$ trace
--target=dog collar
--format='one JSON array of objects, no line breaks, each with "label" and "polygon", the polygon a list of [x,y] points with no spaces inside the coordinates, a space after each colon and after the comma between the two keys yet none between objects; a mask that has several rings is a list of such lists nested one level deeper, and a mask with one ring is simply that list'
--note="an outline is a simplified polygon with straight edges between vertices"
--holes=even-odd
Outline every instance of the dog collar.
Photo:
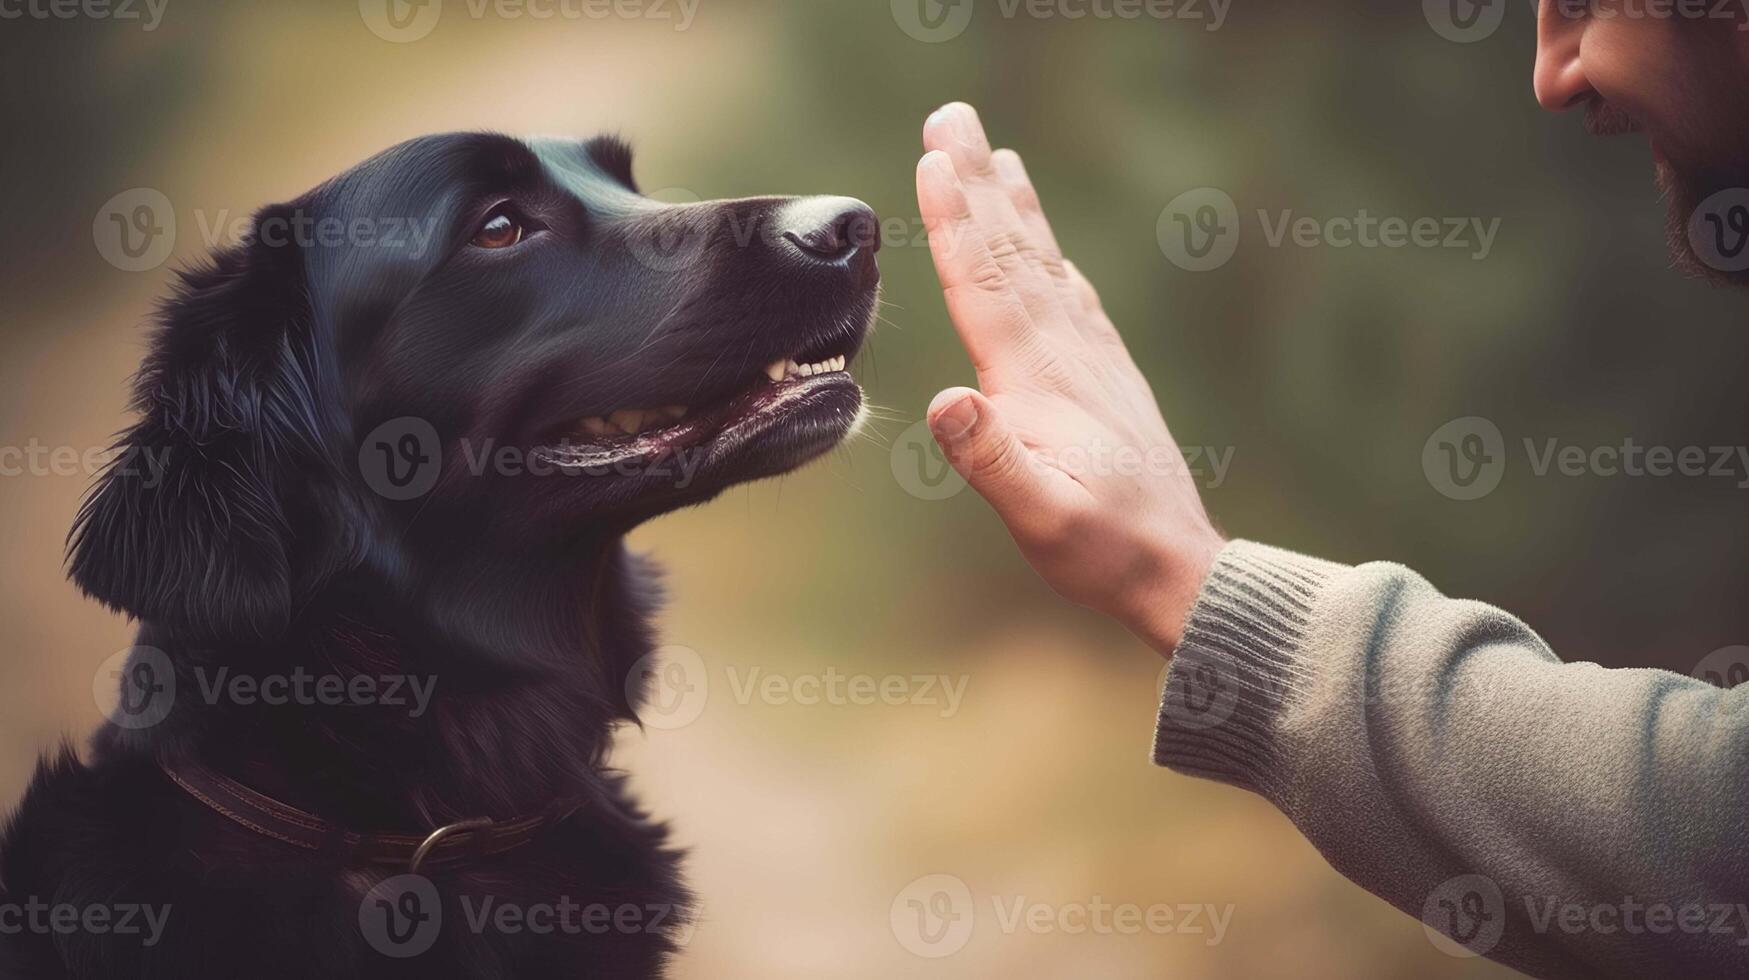
[{"label": "dog collar", "polygon": [[370,834],[348,830],[258,792],[196,762],[158,762],[169,779],[196,800],[236,824],[255,833],[307,851],[342,855],[349,864],[399,866],[412,874],[424,869],[449,868],[507,853],[532,841],[542,830],[571,816],[580,806],[561,807],[542,814],[503,821],[480,818],[458,821],[418,835]]}]

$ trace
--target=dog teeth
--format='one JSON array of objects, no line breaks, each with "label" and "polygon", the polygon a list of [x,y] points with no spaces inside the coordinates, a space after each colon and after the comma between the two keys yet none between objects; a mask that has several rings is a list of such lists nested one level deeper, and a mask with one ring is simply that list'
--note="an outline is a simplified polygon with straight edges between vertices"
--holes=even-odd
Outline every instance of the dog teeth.
[{"label": "dog teeth", "polygon": [[784,359],[773,362],[764,369],[767,376],[773,383],[789,379],[810,377],[844,370],[847,364],[847,356],[839,355],[818,362],[800,363],[792,359]]},{"label": "dog teeth", "polygon": [[681,405],[670,405],[648,410],[618,410],[605,417],[587,417],[579,420],[578,427],[584,434],[594,438],[610,438],[623,435],[634,435],[675,424],[685,418],[689,408]]}]

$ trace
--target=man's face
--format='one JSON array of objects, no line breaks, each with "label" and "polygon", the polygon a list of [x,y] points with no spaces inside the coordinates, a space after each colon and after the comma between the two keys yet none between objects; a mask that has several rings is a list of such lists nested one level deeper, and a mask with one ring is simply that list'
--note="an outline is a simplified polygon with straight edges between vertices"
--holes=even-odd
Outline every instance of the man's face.
[{"label": "man's face", "polygon": [[1554,112],[1583,107],[1589,129],[1601,136],[1643,131],[1651,141],[1660,181],[1669,199],[1671,243],[1678,261],[1694,273],[1749,285],[1749,156],[1749,18],[1742,3],[1720,3],[1715,0],[1541,0],[1535,87],[1540,104]]}]

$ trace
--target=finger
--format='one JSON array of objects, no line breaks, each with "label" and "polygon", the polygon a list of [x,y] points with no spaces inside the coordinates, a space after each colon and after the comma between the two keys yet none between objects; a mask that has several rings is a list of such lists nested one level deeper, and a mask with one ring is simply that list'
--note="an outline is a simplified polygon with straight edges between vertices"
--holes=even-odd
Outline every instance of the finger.
[{"label": "finger", "polygon": [[1000,190],[992,158],[992,150],[980,118],[973,107],[963,102],[952,102],[941,107],[929,116],[924,127],[925,150],[941,150],[953,159],[956,169],[967,183],[988,190]]},{"label": "finger", "polygon": [[1003,148],[995,151],[992,156],[993,164],[1006,193],[1032,240],[1036,243],[1040,268],[1050,277],[1056,289],[1059,299],[1072,321],[1078,321],[1085,309],[1081,292],[1071,281],[1066,269],[1066,260],[1021,157],[1015,150]]},{"label": "finger", "polygon": [[1060,261],[1052,239],[1038,240],[1013,203],[975,109],[963,103],[951,103],[930,116],[924,127],[925,148],[946,152],[962,182],[970,209],[978,221],[978,232],[985,246],[1033,314],[1033,319],[1041,329],[1068,328],[1067,313],[1049,268]]},{"label": "finger", "polygon": [[1076,264],[1070,260],[1065,260],[1065,270],[1070,286],[1078,295],[1084,312],[1077,320],[1077,327],[1092,349],[1101,352],[1108,362],[1127,374],[1141,380],[1145,384],[1123,338],[1103,308],[1101,300],[1095,288]]},{"label": "finger", "polygon": [[1101,300],[1095,288],[1076,264],[1071,260],[1064,259],[1065,288],[1077,295],[1076,303],[1083,312],[1076,322],[1079,330],[1084,338],[1095,343],[1114,343],[1121,347],[1123,343],[1114,325],[1104,311]]},{"label": "finger", "polygon": [[1060,509],[1048,470],[1032,465],[1031,453],[1005,422],[991,402],[980,393],[970,388],[950,388],[936,395],[928,411],[929,426],[950,463],[973,488],[990,503],[1016,536],[1039,533],[1040,516]]},{"label": "finger", "polygon": [[979,234],[979,228],[963,186],[945,152],[931,151],[919,162],[917,180],[920,211],[929,239],[929,244],[952,321],[980,377],[1015,359],[1016,352],[1026,348],[1036,329],[1024,304],[1008,286],[1007,278],[989,254]]}]

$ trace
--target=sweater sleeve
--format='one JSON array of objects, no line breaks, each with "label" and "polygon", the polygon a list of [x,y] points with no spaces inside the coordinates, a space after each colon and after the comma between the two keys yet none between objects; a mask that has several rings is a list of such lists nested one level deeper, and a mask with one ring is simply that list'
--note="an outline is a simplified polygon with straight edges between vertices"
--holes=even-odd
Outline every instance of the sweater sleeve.
[{"label": "sweater sleeve", "polygon": [[1238,541],[1224,549],[1192,610],[1164,686],[1153,753],[1157,764],[1252,790],[1273,802],[1342,874],[1423,922],[1436,946],[1453,955],[1486,955],[1537,976],[1749,976],[1749,684],[1729,691],[1675,673],[1562,662],[1525,624],[1488,605],[1446,598],[1410,570],[1390,563],[1348,567]]}]

